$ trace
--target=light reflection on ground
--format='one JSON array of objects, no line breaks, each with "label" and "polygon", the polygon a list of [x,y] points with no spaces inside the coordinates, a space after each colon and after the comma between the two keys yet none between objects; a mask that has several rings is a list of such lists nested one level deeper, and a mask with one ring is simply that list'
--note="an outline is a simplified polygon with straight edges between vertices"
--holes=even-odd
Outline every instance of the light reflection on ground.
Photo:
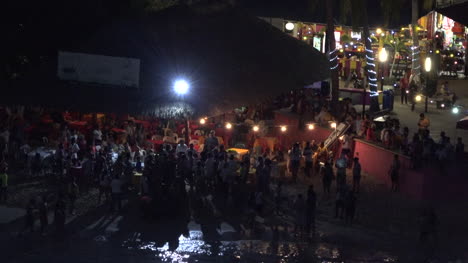
[{"label": "light reflection on ground", "polygon": [[188,225],[188,237],[180,235],[178,239],[178,246],[175,250],[171,250],[168,242],[161,246],[151,241],[147,242],[139,240],[133,243],[127,242],[124,243],[128,249],[136,249],[150,253],[163,262],[204,262],[203,258],[213,257],[224,258],[220,262],[278,262],[282,263],[307,261],[306,262],[334,263],[347,262],[397,262],[398,259],[382,252],[369,252],[355,251],[351,249],[352,253],[345,253],[338,248],[327,243],[309,244],[302,242],[251,240],[215,241],[206,241],[200,226],[192,221]]}]

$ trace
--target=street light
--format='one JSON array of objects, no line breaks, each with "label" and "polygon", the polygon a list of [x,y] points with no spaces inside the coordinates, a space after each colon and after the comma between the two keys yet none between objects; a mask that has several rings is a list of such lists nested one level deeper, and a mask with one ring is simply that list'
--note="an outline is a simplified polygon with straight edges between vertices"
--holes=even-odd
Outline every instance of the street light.
[{"label": "street light", "polygon": [[379,54],[379,59],[381,63],[382,61],[382,63],[387,61],[388,57],[388,53],[385,48],[382,48],[382,49]]},{"label": "street light", "polygon": [[291,31],[293,30],[295,26],[294,25],[292,22],[287,22],[285,26],[286,30]]},{"label": "street light", "polygon": [[382,48],[380,52],[379,53],[379,60],[381,63],[381,89],[383,92],[384,80],[384,71],[383,66],[384,68],[384,63],[387,61],[388,57],[388,53],[385,48]]},{"label": "street light", "polygon": [[454,107],[453,109],[452,107],[452,113],[454,114],[458,114],[459,112],[459,108],[458,107]]},{"label": "street light", "polygon": [[180,95],[184,95],[188,93],[189,89],[189,85],[187,81],[182,79],[179,79],[174,82],[173,88],[176,94]]},{"label": "street light", "polygon": [[415,98],[416,102],[420,102],[422,100],[422,96],[421,95],[417,95]]},{"label": "street light", "polygon": [[424,64],[425,70],[426,72],[430,72],[432,67],[432,62],[430,57],[426,57],[425,62],[425,66]]}]

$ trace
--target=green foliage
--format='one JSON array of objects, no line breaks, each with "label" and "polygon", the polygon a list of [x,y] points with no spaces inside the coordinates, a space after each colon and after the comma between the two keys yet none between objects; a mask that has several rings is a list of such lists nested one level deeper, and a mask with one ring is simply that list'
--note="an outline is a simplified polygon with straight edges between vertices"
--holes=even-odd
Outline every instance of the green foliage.
[{"label": "green foliage", "polygon": [[348,43],[352,41],[352,39],[349,35],[345,34],[341,35],[341,37],[340,41],[343,43]]}]

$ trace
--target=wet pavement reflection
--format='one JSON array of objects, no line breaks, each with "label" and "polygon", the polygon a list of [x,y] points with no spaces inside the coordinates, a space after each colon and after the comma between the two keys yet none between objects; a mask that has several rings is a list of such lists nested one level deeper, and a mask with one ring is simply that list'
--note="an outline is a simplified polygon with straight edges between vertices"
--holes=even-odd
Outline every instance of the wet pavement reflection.
[{"label": "wet pavement reflection", "polygon": [[[316,262],[327,263],[350,262],[398,262],[397,257],[381,252],[375,252],[355,249],[344,250],[330,244],[319,242],[314,243],[289,241],[282,241],[278,240],[277,235],[271,241],[263,240],[251,240],[247,239],[229,240],[219,240],[205,241],[201,225],[191,221],[187,224],[188,234],[179,236],[178,241],[178,246],[174,249],[170,249],[169,241],[160,246],[154,241],[143,241],[144,237],[124,241],[122,246],[129,250],[136,250],[143,251],[152,255],[163,262],[213,262],[216,258],[216,262],[279,262],[283,263],[294,262]],[[229,224],[223,222],[218,229],[221,238],[235,231]]]}]

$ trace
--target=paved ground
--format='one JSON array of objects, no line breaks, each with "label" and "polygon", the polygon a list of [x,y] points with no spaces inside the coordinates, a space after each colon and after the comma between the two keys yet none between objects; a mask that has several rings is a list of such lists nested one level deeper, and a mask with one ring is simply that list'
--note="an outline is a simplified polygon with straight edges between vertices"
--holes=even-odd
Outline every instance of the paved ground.
[{"label": "paved ground", "polygon": [[[451,137],[451,142],[456,143],[456,137],[462,137],[466,145],[468,142],[468,131],[464,130],[456,129],[456,122],[462,118],[468,115],[468,80],[449,80],[449,87],[456,93],[458,98],[457,105],[461,105],[465,107],[459,114],[453,114],[450,109],[443,110],[437,109],[435,104],[429,104],[427,116],[428,116],[431,122],[430,131],[433,138],[438,139],[441,131],[445,131],[447,136]],[[401,105],[399,96],[395,97],[394,110],[402,124],[402,127],[407,126],[410,130],[410,132],[416,130],[420,112],[424,114],[424,104],[423,102],[416,104],[415,111],[411,112],[411,106],[407,105]]]},{"label": "paved ground", "polygon": [[[376,182],[369,176],[364,176],[363,181],[364,185],[358,199],[357,217],[354,226],[345,225],[342,220],[334,218],[334,196],[323,196],[319,177],[304,181],[297,185],[288,185],[285,189],[285,197],[291,197],[299,193],[305,193],[307,184],[315,183],[319,198],[317,224],[318,235],[310,242],[305,239],[297,238],[293,233],[293,219],[290,209],[291,203],[286,200],[283,204],[285,213],[277,218],[267,211],[252,228],[246,219],[245,214],[232,207],[219,204],[214,197],[213,202],[203,205],[192,196],[189,197],[189,206],[180,207],[185,212],[178,215],[149,220],[142,218],[137,201],[131,201],[120,213],[109,213],[107,207],[99,206],[93,207],[86,213],[68,219],[66,239],[59,238],[54,235],[51,227],[50,234],[44,237],[35,233],[18,238],[18,232],[22,226],[22,222],[2,226],[0,240],[3,262],[183,262],[422,262],[425,257],[437,258],[441,260],[427,262],[446,262],[457,259],[468,259],[466,253],[463,249],[464,239],[457,239],[466,229],[451,229],[449,224],[468,220],[466,217],[450,218],[458,208],[446,208],[441,217],[441,232],[439,244],[421,245],[418,241],[418,216],[420,205],[397,194],[390,193],[386,187]],[[272,223],[280,225],[277,231],[271,228]]]}]

